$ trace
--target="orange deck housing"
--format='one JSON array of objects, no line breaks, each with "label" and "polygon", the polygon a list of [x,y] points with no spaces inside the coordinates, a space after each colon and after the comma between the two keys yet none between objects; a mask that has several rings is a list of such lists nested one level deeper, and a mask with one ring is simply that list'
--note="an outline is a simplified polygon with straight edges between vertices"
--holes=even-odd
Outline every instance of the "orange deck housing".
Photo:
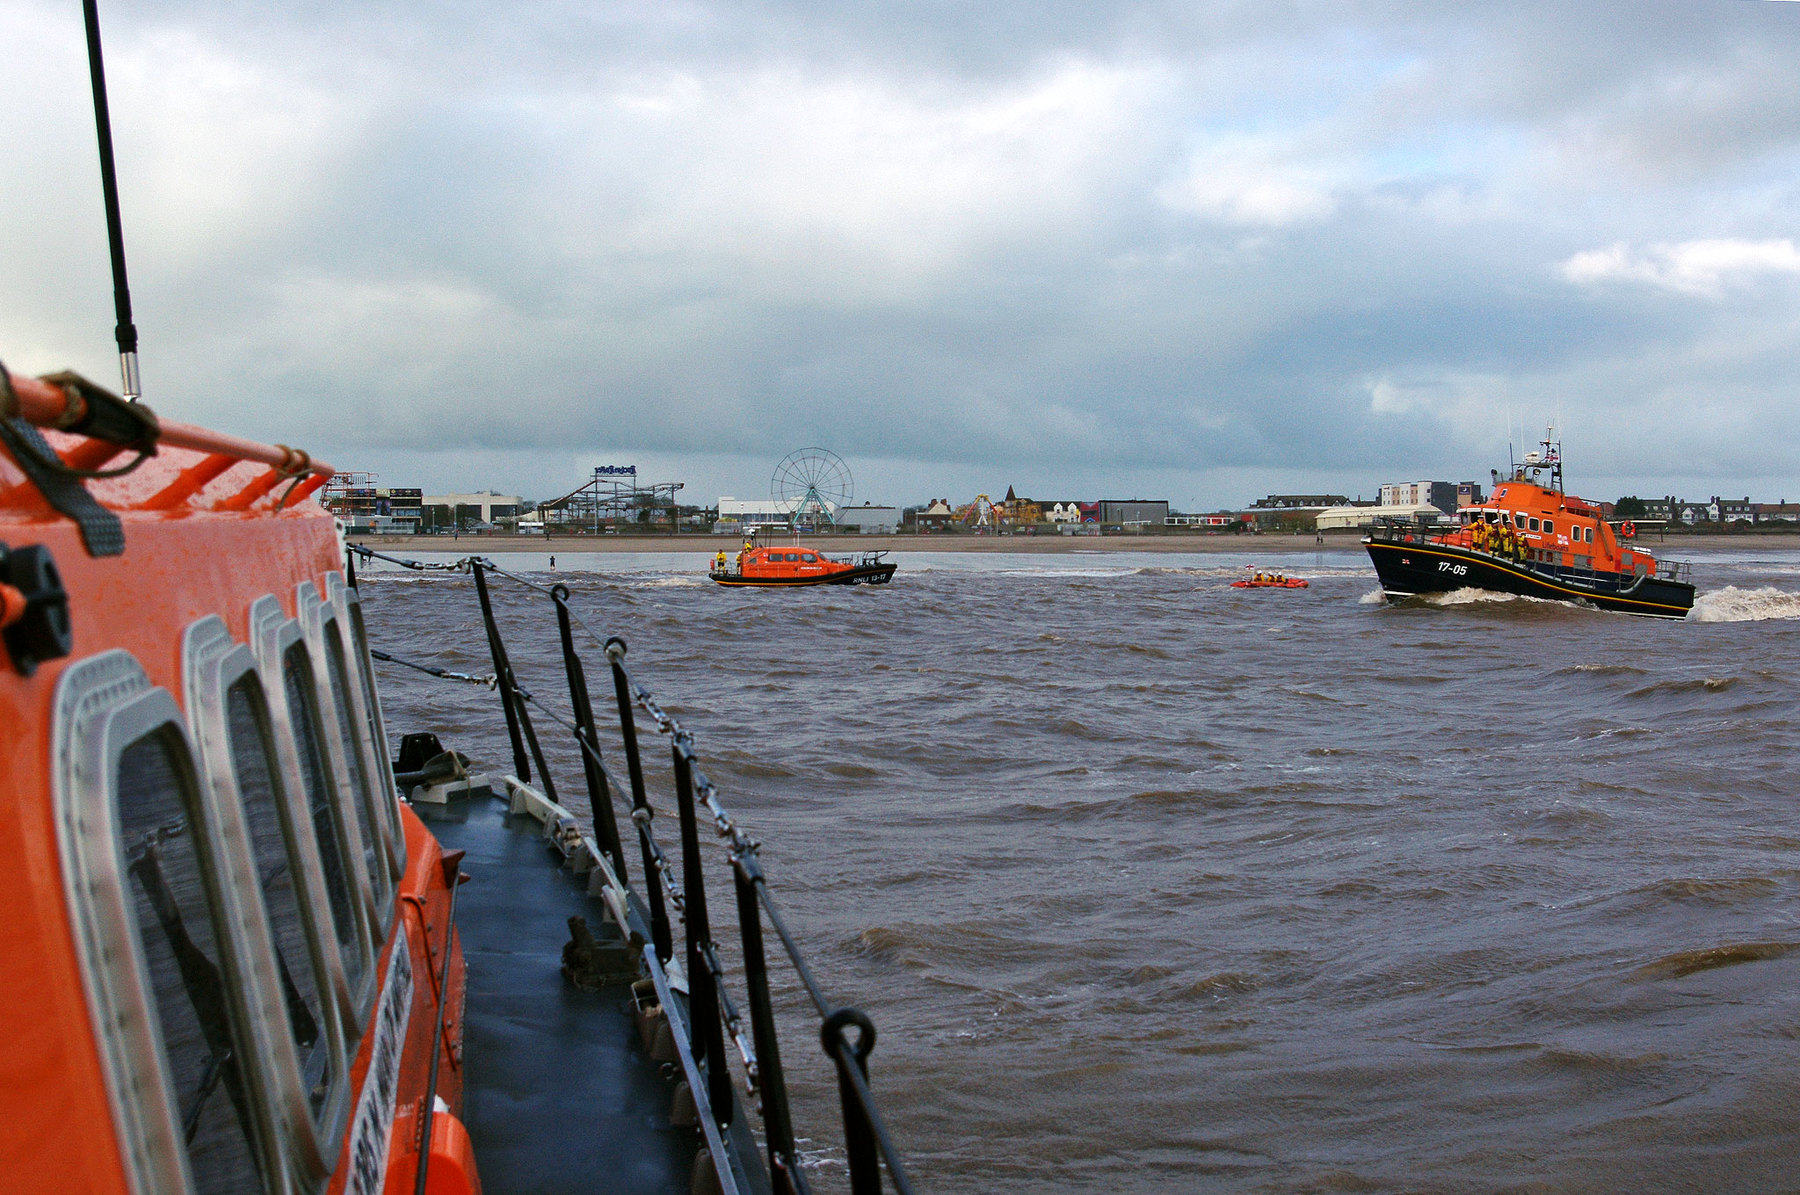
[{"label": "orange deck housing", "polygon": [[[339,567],[339,540],[331,515],[305,496],[331,476],[331,468],[298,452],[164,422],[159,452],[125,477],[87,482],[88,491],[123,521],[126,545],[122,556],[90,557],[74,523],[53,509],[11,457],[0,450],[0,545],[42,545],[52,553],[68,596],[73,650],[25,676],[0,653],[0,764],[6,800],[0,803],[0,872],[12,877],[7,915],[0,918],[0,1000],[14,1029],[0,1036],[0,1188],[23,1191],[131,1192],[130,1166],[114,1133],[114,1100],[132,1098],[109,1090],[62,875],[53,802],[52,724],[58,677],[77,662],[114,648],[131,652],[153,683],[183,701],[182,630],[207,615],[218,615],[238,643],[248,642],[250,603],[272,593],[290,618],[297,615],[296,587],[309,581],[322,588]],[[405,925],[416,979],[399,1072],[387,1186],[411,1190],[436,1022],[445,1019],[437,1095],[454,1115],[461,1106],[460,1011],[464,976],[459,949],[447,922],[450,877],[435,840],[408,809],[401,808],[408,867],[393,889],[399,907],[391,925]],[[69,396],[58,386],[16,377],[17,415],[38,426],[65,461],[90,469],[118,458],[119,447],[57,432]],[[466,1133],[440,1111],[431,1137],[445,1157],[431,1172],[432,1190],[479,1190]],[[375,1034],[364,1032],[351,1074],[350,1107],[356,1107]],[[378,949],[377,992],[389,967],[396,934],[391,927]],[[447,993],[436,991],[446,947],[453,953]],[[340,1159],[329,1190],[343,1190],[348,1168]]]}]

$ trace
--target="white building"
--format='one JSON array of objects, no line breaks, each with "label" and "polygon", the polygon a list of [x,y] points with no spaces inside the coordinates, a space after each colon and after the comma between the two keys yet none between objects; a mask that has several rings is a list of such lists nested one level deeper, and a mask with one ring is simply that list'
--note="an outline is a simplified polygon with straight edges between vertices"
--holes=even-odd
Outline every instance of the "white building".
[{"label": "white building", "polygon": [[1377,506],[1362,506],[1350,505],[1329,507],[1319,511],[1315,518],[1315,525],[1319,531],[1370,527],[1382,518],[1416,519],[1422,516],[1429,520],[1445,517],[1443,509],[1428,503],[1385,504]]},{"label": "white building", "polygon": [[867,534],[894,534],[902,519],[901,509],[890,506],[876,506],[866,502],[861,506],[847,506],[838,509],[834,520],[837,526],[846,530],[853,530]]},{"label": "white building", "polygon": [[715,533],[732,534],[758,527],[786,526],[798,504],[798,499],[780,501],[766,500],[744,500],[729,496],[721,496],[718,501],[718,521],[715,525]]},{"label": "white building", "polygon": [[502,519],[516,519],[520,514],[524,499],[515,495],[503,495],[490,491],[476,493],[431,495],[423,495],[420,500],[422,512],[435,507],[444,509],[434,512],[432,522],[435,527],[456,526],[490,525]]}]

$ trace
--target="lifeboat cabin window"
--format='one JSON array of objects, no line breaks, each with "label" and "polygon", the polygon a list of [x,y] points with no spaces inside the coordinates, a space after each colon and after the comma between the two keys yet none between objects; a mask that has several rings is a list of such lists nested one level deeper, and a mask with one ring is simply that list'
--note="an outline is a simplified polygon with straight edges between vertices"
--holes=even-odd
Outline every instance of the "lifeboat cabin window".
[{"label": "lifeboat cabin window", "polygon": [[1552,520],[1544,520],[1543,525],[1543,531],[1547,534],[1554,534],[1556,529]]},{"label": "lifeboat cabin window", "polygon": [[255,1037],[243,1020],[243,978],[222,945],[230,933],[211,834],[206,831],[200,779],[179,707],[169,692],[154,687],[130,653],[114,650],[79,661],[59,676],[55,717],[56,803],[60,852],[88,1003],[114,1108],[113,1123],[133,1190],[141,1192],[257,1193],[273,1188],[268,1107],[243,1061],[256,1057]]},{"label": "lifeboat cabin window", "polygon": [[817,562],[818,558],[815,554],[810,552],[802,554],[801,559],[804,562],[808,562],[810,563]]},{"label": "lifeboat cabin window", "polygon": [[231,685],[227,695],[227,720],[232,762],[283,993],[286,1018],[301,1072],[302,1089],[317,1122],[335,1077],[323,1016],[319,984],[295,878],[297,870],[285,800],[272,765],[273,745],[266,705],[253,672]]},{"label": "lifeboat cabin window", "polygon": [[309,813],[321,866],[322,880],[349,992],[361,994],[368,971],[367,958],[359,936],[354,904],[354,883],[345,859],[351,854],[327,762],[312,668],[304,643],[293,642],[282,655],[282,676],[288,716],[297,753],[304,800]]},{"label": "lifeboat cabin window", "polygon": [[358,675],[357,691],[367,732],[363,743],[373,763],[377,790],[385,798],[378,801],[379,812],[384,813],[393,874],[397,881],[404,873],[406,857],[405,835],[401,821],[384,723],[368,650],[367,634],[359,596],[333,576],[332,580],[350,632],[349,648],[354,670]]},{"label": "lifeboat cabin window", "polygon": [[1535,517],[1529,517],[1529,529],[1533,531],[1539,531],[1539,519]]},{"label": "lifeboat cabin window", "polygon": [[261,1190],[250,1125],[244,1122],[243,1032],[234,1032],[228,1013],[227,977],[221,966],[214,902],[210,900],[195,830],[197,789],[183,739],[174,727],[166,726],[134,741],[119,754],[115,776],[121,847],[164,1046],[164,1056],[187,1143],[187,1155],[197,1191]]},{"label": "lifeboat cabin window", "polygon": [[385,932],[392,905],[391,876],[385,856],[384,836],[373,810],[375,795],[352,716],[351,695],[344,659],[343,641],[336,619],[330,619],[324,624],[325,654],[330,686],[330,703],[334,711],[353,809],[361,837],[364,864]]},{"label": "lifeboat cabin window", "polygon": [[324,917],[313,915],[298,836],[308,819],[291,801],[286,772],[279,764],[272,715],[251,649],[235,642],[221,617],[210,615],[189,626],[183,644],[187,710],[206,784],[202,794],[207,841],[215,845],[213,871],[223,891],[232,931],[223,943],[256,1037],[256,1050],[240,1061],[244,1082],[264,1091],[280,1125],[276,1140],[317,1179],[329,1173],[320,1131],[327,1128],[327,1103],[333,1103],[332,1129],[348,1108],[341,1040],[323,1002],[328,988]]},{"label": "lifeboat cabin window", "polygon": [[348,812],[346,829],[352,844],[352,858],[361,864],[356,882],[366,903],[374,941],[382,939],[393,919],[394,903],[388,848],[382,829],[384,822],[374,809],[375,787],[360,740],[340,621],[333,607],[322,601],[312,582],[299,585],[296,601],[314,669],[315,689],[321,715],[320,730],[327,746],[327,761]]}]

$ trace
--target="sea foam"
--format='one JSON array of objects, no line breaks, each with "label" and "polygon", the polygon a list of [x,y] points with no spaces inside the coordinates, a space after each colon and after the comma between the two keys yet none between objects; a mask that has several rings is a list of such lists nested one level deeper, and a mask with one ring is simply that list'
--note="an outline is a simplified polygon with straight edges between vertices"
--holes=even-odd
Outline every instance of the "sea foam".
[{"label": "sea foam", "polygon": [[1800,594],[1768,586],[1751,589],[1741,589],[1735,586],[1727,586],[1722,589],[1701,594],[1696,600],[1689,619],[1698,622],[1734,622],[1800,618]]}]

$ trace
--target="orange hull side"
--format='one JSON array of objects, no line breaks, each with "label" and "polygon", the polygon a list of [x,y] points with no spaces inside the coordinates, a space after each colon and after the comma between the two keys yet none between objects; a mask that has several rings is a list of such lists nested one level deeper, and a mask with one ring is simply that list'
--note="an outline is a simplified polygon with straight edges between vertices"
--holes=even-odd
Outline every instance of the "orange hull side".
[{"label": "orange hull side", "polygon": [[[97,1146],[96,1132],[110,1145],[112,1118],[66,910],[49,792],[51,709],[57,678],[70,661],[117,647],[133,652],[155,683],[181,698],[180,628],[209,613],[221,614],[238,640],[247,638],[249,605],[255,597],[274,592],[293,614],[295,585],[302,576],[318,580],[338,565],[332,518],[314,503],[280,513],[217,514],[189,507],[170,513],[122,512],[127,546],[123,556],[95,559],[86,553],[73,523],[50,508],[8,457],[0,453],[0,541],[12,548],[41,543],[52,552],[69,595],[74,648],[69,658],[43,663],[29,679],[0,659],[0,771],[7,779],[7,798],[0,806],[0,873],[11,877],[8,917],[0,918],[0,1001],[14,1024],[32,1030],[0,1034],[0,1172],[17,1190],[128,1191],[116,1150]],[[198,452],[168,449],[127,478],[89,486],[108,505],[147,498],[203,456]],[[223,498],[269,469],[241,462],[200,493],[200,498]],[[80,442],[48,432],[58,447]]]},{"label": "orange hull side", "polygon": [[[129,1192],[130,1183],[113,1136],[111,1103],[89,1014],[64,892],[50,793],[52,701],[59,675],[73,661],[118,647],[133,653],[154,683],[183,701],[180,649],[182,628],[207,614],[222,616],[235,640],[248,640],[248,608],[256,598],[273,593],[290,616],[296,613],[295,589],[304,579],[319,584],[341,565],[332,517],[313,501],[299,501],[277,510],[290,476],[271,484],[268,458],[284,451],[254,444],[256,460],[227,460],[216,454],[250,444],[220,435],[203,444],[209,451],[169,446],[126,478],[88,482],[88,490],[122,518],[127,546],[120,557],[89,557],[73,522],[51,509],[9,456],[0,451],[0,542],[12,548],[41,544],[52,553],[68,594],[73,651],[25,676],[0,657],[0,774],[6,781],[0,808],[0,873],[10,878],[7,916],[0,918],[0,1003],[17,1031],[0,1034],[0,1186],[9,1191]],[[425,1103],[449,899],[441,851],[421,822],[406,812],[409,868],[398,889],[418,980],[402,1062],[390,1181],[404,1166],[408,1191],[417,1158],[415,1114]],[[438,1093],[453,1112],[460,1110],[462,965],[455,938]],[[461,1124],[439,1112],[432,1136],[449,1154],[432,1176],[432,1189],[480,1190]],[[65,457],[91,466],[106,447],[55,432],[44,435]],[[366,1034],[352,1079],[360,1090],[372,1034]],[[307,488],[322,476],[316,472],[296,483]],[[345,1173],[340,1166],[331,1189],[341,1189]],[[381,954],[384,975],[394,937]]]}]

